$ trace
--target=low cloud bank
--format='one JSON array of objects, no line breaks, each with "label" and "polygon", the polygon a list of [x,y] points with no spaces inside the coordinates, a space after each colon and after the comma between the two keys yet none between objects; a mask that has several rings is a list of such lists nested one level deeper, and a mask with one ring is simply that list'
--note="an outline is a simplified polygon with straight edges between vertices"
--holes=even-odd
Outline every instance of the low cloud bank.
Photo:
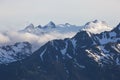
[{"label": "low cloud bank", "polygon": [[55,32],[52,32],[39,35],[37,35],[30,33],[22,33],[15,31],[12,32],[10,31],[5,33],[3,34],[4,33],[0,33],[0,44],[1,46],[6,45],[13,44],[17,42],[22,42],[26,41],[32,44],[33,48],[33,51],[39,48],[44,44],[49,41],[55,39],[59,39],[70,38],[76,34],[75,32],[63,33],[53,31]]}]

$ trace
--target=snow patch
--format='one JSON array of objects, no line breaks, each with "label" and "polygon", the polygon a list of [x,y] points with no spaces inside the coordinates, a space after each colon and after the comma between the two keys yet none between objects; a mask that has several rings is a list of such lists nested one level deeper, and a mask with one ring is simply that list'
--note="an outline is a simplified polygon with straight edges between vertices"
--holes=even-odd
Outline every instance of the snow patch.
[{"label": "snow patch", "polygon": [[69,54],[66,54],[71,60],[72,58]]},{"label": "snow patch", "polygon": [[95,20],[96,21],[89,22],[84,25],[86,26],[83,26],[83,30],[89,31],[89,32],[94,33],[97,34],[95,33],[100,33],[106,31],[110,31],[112,28],[108,26],[106,22],[105,21],[101,21]]},{"label": "snow patch", "polygon": [[116,64],[119,65],[120,65],[120,63],[119,58],[116,58]]},{"label": "snow patch", "polygon": [[73,45],[74,49],[76,48],[76,41],[77,40],[73,39],[71,40]]},{"label": "snow patch", "polygon": [[65,48],[61,50],[62,55],[65,55],[68,45],[67,41],[65,47]]},{"label": "snow patch", "polygon": [[48,48],[44,49],[44,50],[40,55],[41,60],[43,61],[43,56],[45,52],[47,49]]}]

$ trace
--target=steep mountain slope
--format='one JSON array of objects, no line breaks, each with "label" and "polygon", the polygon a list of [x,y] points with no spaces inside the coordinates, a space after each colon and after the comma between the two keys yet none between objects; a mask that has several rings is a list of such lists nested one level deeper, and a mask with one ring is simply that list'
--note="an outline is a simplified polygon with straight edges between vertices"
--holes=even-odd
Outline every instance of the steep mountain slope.
[{"label": "steep mountain slope", "polygon": [[71,38],[67,38],[63,40],[56,40],[50,41],[43,46],[38,50],[31,56],[23,60],[13,63],[6,65],[0,65],[0,78],[6,80],[119,80],[120,78],[119,73],[120,75],[120,23],[117,27],[110,31],[103,32],[99,34],[94,34],[87,31],[82,31],[78,32],[75,36]]},{"label": "steep mountain slope", "polygon": [[18,42],[20,43],[16,43],[13,45],[9,45],[0,47],[0,64],[6,64],[17,61],[21,60],[31,55],[32,53],[31,48],[32,48],[31,44],[30,44],[27,42],[20,42],[22,43]]}]

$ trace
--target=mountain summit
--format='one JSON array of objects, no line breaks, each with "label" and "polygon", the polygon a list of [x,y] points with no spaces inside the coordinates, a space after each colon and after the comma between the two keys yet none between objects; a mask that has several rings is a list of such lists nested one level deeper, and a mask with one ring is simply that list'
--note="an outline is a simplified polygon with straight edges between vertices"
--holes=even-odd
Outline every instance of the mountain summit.
[{"label": "mountain summit", "polygon": [[46,25],[45,24],[44,28],[55,28],[57,26],[51,21]]},{"label": "mountain summit", "polygon": [[105,21],[104,21],[95,20],[87,23],[83,26],[83,30],[89,31],[89,32],[94,33],[97,34],[95,33],[100,33],[105,31],[109,31],[113,29],[109,26],[108,25]]},{"label": "mountain summit", "polygon": [[25,29],[34,29],[34,25],[32,23],[28,25]]}]

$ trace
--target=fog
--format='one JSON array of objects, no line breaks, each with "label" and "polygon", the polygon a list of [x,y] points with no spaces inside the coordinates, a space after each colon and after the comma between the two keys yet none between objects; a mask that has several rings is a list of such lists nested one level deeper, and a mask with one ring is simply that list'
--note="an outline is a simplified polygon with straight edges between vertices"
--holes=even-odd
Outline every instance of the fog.
[{"label": "fog", "polygon": [[22,33],[15,31],[11,31],[13,32],[9,31],[7,32],[3,34],[4,33],[0,33],[0,45],[2,46],[9,45],[13,45],[14,43],[21,42],[28,42],[32,44],[33,50],[33,51],[39,48],[44,44],[49,41],[55,39],[59,39],[70,38],[76,34],[75,32],[66,33],[52,32],[48,33],[50,34],[37,35],[30,33],[25,32],[27,33]]}]

